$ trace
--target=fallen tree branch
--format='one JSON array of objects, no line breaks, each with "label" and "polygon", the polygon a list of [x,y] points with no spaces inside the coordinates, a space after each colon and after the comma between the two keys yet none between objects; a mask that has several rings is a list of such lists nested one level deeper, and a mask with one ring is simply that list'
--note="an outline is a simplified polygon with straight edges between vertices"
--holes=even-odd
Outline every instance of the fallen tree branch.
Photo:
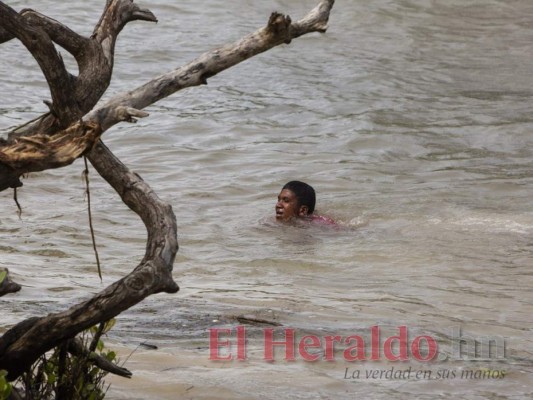
[{"label": "fallen tree branch", "polygon": [[100,20],[96,26],[91,37],[90,45],[84,50],[83,57],[78,57],[77,60],[80,73],[77,80],[76,89],[76,96],[84,114],[90,111],[100,99],[107,89],[111,80],[113,70],[115,45],[119,34],[127,23],[134,21],[158,22],[156,18],[150,10],[141,8],[131,0],[108,0]]},{"label": "fallen tree branch", "polygon": [[[278,13],[272,13],[266,26],[236,42],[205,53],[185,66],[160,76],[130,92],[116,96],[107,102],[100,108],[89,113],[82,119],[88,123],[93,123],[99,125],[102,133],[118,122],[138,117],[147,116],[138,111],[184,88],[206,84],[208,78],[243,61],[283,43],[289,43],[292,39],[311,32],[324,32],[327,27],[327,22],[334,0],[324,0],[305,17],[296,23],[291,23],[291,19]],[[24,173],[63,166],[59,163],[51,162],[48,167],[39,162],[36,170],[25,170],[21,168],[13,168],[9,157],[1,157],[3,148],[0,143],[0,161],[16,170],[14,172],[10,170],[4,171],[0,168],[0,191],[19,183],[18,177]],[[88,143],[84,147],[79,139],[74,147],[79,150],[83,148],[88,149],[92,144]],[[70,151],[70,155],[78,157],[84,152]],[[102,26],[111,25],[100,21],[101,27],[97,28],[96,32],[103,30]],[[64,165],[72,163],[75,159],[69,159]],[[86,139],[90,141],[90,135]],[[118,30],[119,26],[113,28]],[[130,14],[135,12],[130,10]]]},{"label": "fallen tree branch", "polygon": [[[91,110],[108,88],[113,71],[115,46],[118,35],[127,23],[138,20],[153,22],[158,21],[151,11],[141,8],[131,0],[108,0],[100,19],[89,39],[79,35],[66,26],[33,10],[26,9],[20,12],[20,20],[46,33],[50,39],[70,53],[75,59],[78,65],[79,76],[70,75],[73,91],[72,99],[80,110],[79,114],[66,115],[59,121],[57,115],[52,114],[44,115],[35,122],[23,127],[19,127],[10,133],[9,138],[34,134],[38,131],[43,134],[54,134],[58,129],[62,129],[75,122],[83,115]],[[16,36],[0,26],[0,43],[11,39]],[[55,71],[43,71],[46,75]]]},{"label": "fallen tree branch", "polygon": [[[47,117],[47,122],[39,125],[29,125],[21,134],[25,138],[17,143],[12,136],[10,141],[0,145],[0,152],[12,145],[30,146],[32,150],[26,153],[38,154],[32,158],[20,158],[13,148],[0,162],[0,183],[7,182],[13,184],[13,174],[2,175],[5,170],[15,171],[15,177],[25,169],[42,167],[45,163],[39,155],[49,143],[40,137],[36,141],[31,135],[36,133],[51,137],[51,143],[65,139],[66,154],[57,148],[51,167],[72,161],[77,154],[85,154],[99,174],[114,188],[128,207],[140,216],[147,229],[148,236],[145,254],[141,262],[130,274],[109,286],[89,300],[76,305],[65,311],[44,317],[25,320],[9,330],[0,338],[0,369],[6,369],[10,380],[15,379],[45,352],[90,327],[114,317],[152,294],[160,292],[175,293],[180,289],[172,277],[172,269],[178,247],[176,219],[170,205],[160,200],[148,185],[137,175],[120,162],[103,143],[95,138],[119,121],[145,116],[139,110],[183,88],[204,84],[208,78],[236,64],[282,43],[288,43],[294,38],[310,32],[323,32],[334,0],[323,0],[309,15],[295,24],[291,24],[291,19],[278,13],[273,13],[265,27],[235,43],[207,53],[181,68],[159,77],[131,92],[113,98],[102,107],[85,115],[82,122],[78,121],[66,130],[72,129],[72,134],[55,137],[53,116]],[[122,18],[109,11],[110,4],[125,4],[130,0],[110,0],[103,17],[96,29],[95,39],[109,17],[121,22],[112,26],[121,29],[127,18]],[[101,46],[107,48],[99,55],[113,56],[113,44],[103,39]],[[80,108],[84,109],[95,99],[85,100],[77,98]],[[132,17],[149,15],[144,11],[139,9],[133,12]],[[96,80],[101,76],[97,72],[91,79]],[[93,130],[93,135],[87,133],[86,127]],[[76,96],[82,95],[76,90]]]},{"label": "fallen tree branch", "polygon": [[207,79],[237,64],[283,43],[289,43],[293,39],[308,33],[317,32],[325,32],[330,12],[335,0],[324,0],[301,20],[292,24],[290,17],[275,12],[270,16],[267,26],[247,36],[236,42],[205,53],[196,59],[184,66],[168,73],[162,75],[126,94],[116,96],[107,102],[102,108],[111,108],[122,105],[140,110],[182,89],[207,83]]},{"label": "fallen tree branch", "polygon": [[103,132],[115,124],[122,121],[131,122],[136,122],[136,118],[148,117],[148,113],[127,107],[120,106],[112,109],[103,109],[91,114],[92,120],[87,121],[81,120],[75,123],[68,128],[51,135],[39,133],[29,136],[16,137],[0,147],[0,177],[2,172],[2,167],[7,171],[4,181],[0,180],[0,191],[14,184],[18,184],[18,177],[23,174],[33,172],[62,167],[70,164],[82,155],[93,148]]},{"label": "fallen tree branch", "polygon": [[105,358],[95,353],[90,351],[84,347],[82,342],[78,339],[73,339],[68,342],[68,352],[76,356],[85,358],[91,362],[99,368],[105,371],[122,377],[131,378],[132,374],[128,369],[119,366],[111,362]]},{"label": "fallen tree branch", "polygon": [[94,145],[100,137],[102,131],[99,125],[92,123],[86,123],[81,121],[72,125],[68,128],[50,136],[42,134],[38,134],[16,138],[10,145],[0,147],[0,163],[4,164],[19,174],[31,172],[42,171],[47,169],[63,167],[71,163]]},{"label": "fallen tree branch", "polygon": [[77,104],[74,100],[74,90],[72,78],[68,72],[61,57],[57,52],[52,41],[43,29],[28,24],[24,18],[7,5],[0,1],[0,25],[7,31],[19,39],[30,52],[38,63],[47,80],[50,90],[52,98],[51,111],[59,122],[59,126],[67,127],[73,119],[81,118],[81,112]]},{"label": "fallen tree branch", "polygon": [[[88,39],[78,34],[59,22],[49,17],[31,9],[23,9],[19,13],[29,25],[43,29],[47,33],[51,40],[72,54],[75,58],[87,45]],[[15,38],[15,35],[12,34],[0,27],[0,44]]]},{"label": "fallen tree branch", "polygon": [[[161,201],[146,183],[137,175],[128,170],[100,141],[88,157],[98,171],[117,191],[125,203],[140,216],[147,228],[148,238],[146,253],[142,261],[129,275],[114,283],[90,299],[63,312],[36,319],[24,325],[24,330],[17,326],[13,328],[17,335],[9,334],[10,330],[0,338],[0,369],[6,369],[10,380],[15,379],[37,359],[39,355],[80,332],[100,322],[109,320],[152,294],[161,292],[176,293],[179,289],[171,274],[175,256],[178,248],[176,219],[171,206]],[[10,343],[5,343],[7,334]]]}]

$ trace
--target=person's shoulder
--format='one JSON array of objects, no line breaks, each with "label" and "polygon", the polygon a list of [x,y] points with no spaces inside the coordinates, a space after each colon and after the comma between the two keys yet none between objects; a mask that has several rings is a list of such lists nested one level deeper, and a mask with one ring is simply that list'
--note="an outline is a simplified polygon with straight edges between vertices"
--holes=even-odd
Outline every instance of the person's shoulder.
[{"label": "person's shoulder", "polygon": [[332,218],[325,216],[321,215],[317,215],[313,214],[312,216],[311,214],[311,221],[313,222],[322,224],[327,225],[337,225],[337,224]]}]

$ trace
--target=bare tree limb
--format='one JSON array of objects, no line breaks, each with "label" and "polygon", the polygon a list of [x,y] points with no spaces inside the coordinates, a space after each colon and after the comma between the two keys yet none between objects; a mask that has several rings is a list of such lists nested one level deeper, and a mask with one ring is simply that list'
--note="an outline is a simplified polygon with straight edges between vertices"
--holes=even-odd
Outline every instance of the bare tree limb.
[{"label": "bare tree limb", "polygon": [[82,342],[78,339],[74,339],[69,341],[68,346],[68,352],[79,357],[86,357],[89,361],[93,363],[99,368],[105,371],[122,377],[131,378],[132,374],[128,369],[119,366],[111,362],[105,358],[95,353],[90,351],[84,347]]},{"label": "bare tree limb", "polygon": [[117,37],[127,23],[138,20],[152,22],[158,22],[152,11],[141,8],[131,0],[108,0],[101,17],[93,32],[90,45],[85,50],[83,58],[78,58],[79,74],[76,89],[76,97],[84,113],[91,110],[108,88],[111,79],[114,63],[114,54]]},{"label": "bare tree limb", "polygon": [[0,26],[0,44],[8,41],[14,38],[15,36],[13,35],[5,29]]},{"label": "bare tree limb", "polygon": [[0,23],[3,28],[19,39],[35,58],[44,74],[48,83],[53,101],[51,109],[52,113],[57,117],[61,126],[65,127],[69,125],[73,118],[76,119],[82,116],[79,108],[74,100],[74,94],[73,79],[66,69],[63,61],[61,57],[57,52],[50,38],[43,29],[29,25],[22,16],[0,1]]},{"label": "bare tree limb", "polygon": [[[86,46],[89,39],[78,34],[59,22],[49,17],[31,9],[23,9],[19,13],[29,25],[43,29],[47,33],[51,40],[66,50],[76,58],[77,58]],[[0,27],[0,44],[16,37],[12,34],[11,34]]]},{"label": "bare tree limb", "polygon": [[80,121],[61,131],[51,136],[40,134],[15,139],[11,144],[0,148],[0,162],[16,171],[18,173],[35,172],[51,168],[58,168],[69,164],[79,157],[87,150],[93,146],[100,137],[102,130],[97,124]]},{"label": "bare tree limb", "polygon": [[[38,131],[43,134],[52,134],[74,122],[82,115],[91,110],[108,88],[112,74],[114,62],[114,50],[118,35],[127,23],[138,20],[156,22],[156,18],[149,10],[143,9],[130,0],[108,0],[99,21],[90,39],[77,34],[64,25],[33,10],[21,10],[21,18],[25,19],[30,26],[44,30],[53,41],[73,55],[77,62],[79,73],[77,77],[71,76],[72,85],[74,92],[72,97],[81,111],[81,114],[64,115],[63,125],[58,124],[58,116],[53,114],[44,116],[36,122],[27,126],[22,129],[18,128],[10,134],[11,138],[34,133]],[[0,26],[0,43],[11,39],[15,36]],[[3,186],[10,187],[5,185],[0,185],[0,192]]]},{"label": "bare tree limb", "polygon": [[108,38],[116,38],[125,25],[129,22],[137,20],[149,21],[150,22],[157,22],[157,18],[155,16],[150,10],[141,8],[135,3],[130,0],[116,0],[110,1],[108,0],[104,11],[100,19],[93,32],[92,37],[101,43]]},{"label": "bare tree limb", "polygon": [[120,105],[132,107],[140,110],[153,103],[182,89],[207,83],[207,79],[230,67],[281,44],[288,43],[295,38],[311,32],[322,32],[326,31],[329,15],[335,0],[324,0],[302,20],[292,24],[290,17],[275,13],[270,16],[267,26],[247,36],[236,42],[205,53],[185,66],[160,76],[132,91],[124,95],[115,96],[102,107],[115,107]]},{"label": "bare tree limb", "polygon": [[[80,332],[102,321],[107,321],[152,294],[160,292],[175,293],[180,289],[172,277],[172,269],[178,247],[176,219],[170,205],[160,200],[146,183],[117,159],[97,137],[108,128],[121,120],[130,120],[147,115],[139,110],[183,88],[204,84],[208,78],[240,62],[283,43],[288,43],[294,38],[310,32],[323,32],[334,0],[324,0],[307,16],[293,25],[290,18],[274,12],[265,27],[235,43],[206,53],[185,66],[155,79],[129,93],[114,97],[102,107],[87,114],[82,121],[75,119],[69,128],[60,132],[50,123],[29,127],[23,134],[24,138],[14,139],[0,145],[0,154],[4,154],[4,158],[0,159],[0,182],[12,182],[13,174],[4,174],[3,169],[15,171],[15,177],[24,170],[34,168],[35,160],[41,167],[47,163],[39,154],[52,143],[64,142],[61,146],[67,148],[66,155],[57,148],[48,167],[58,166],[62,163],[70,162],[78,155],[85,154],[98,172],[117,192],[128,207],[140,216],[147,229],[148,236],[145,254],[141,262],[130,274],[109,286],[89,300],[76,305],[65,311],[40,318],[33,318],[23,321],[5,333],[0,339],[0,369],[6,369],[11,380],[16,378],[43,353]],[[151,20],[149,12],[136,8],[128,9],[129,0],[108,0],[103,16],[95,30],[94,39],[100,40],[101,52],[96,51],[96,64],[104,66],[103,58],[112,64],[114,41],[125,23],[133,18]],[[96,85],[101,73],[86,76],[86,84],[92,83]],[[94,99],[75,98],[84,110]],[[115,14],[122,4],[130,17]],[[34,157],[25,158],[18,153],[33,153]],[[6,152],[9,146],[22,146]],[[38,135],[50,136],[47,141]],[[11,14],[11,19],[23,25]],[[11,32],[25,29],[6,29]],[[104,32],[111,32],[107,37]]]},{"label": "bare tree limb", "polygon": [[152,294],[160,292],[176,293],[179,289],[171,274],[175,256],[178,248],[176,219],[170,205],[162,202],[146,183],[137,175],[128,170],[100,141],[88,156],[96,169],[115,189],[127,205],[140,216],[147,228],[148,238],[146,253],[142,261],[129,275],[114,283],[92,298],[63,312],[32,320],[24,325],[23,329],[18,325],[12,328],[17,333],[12,335],[10,330],[0,338],[0,368],[9,371],[8,379],[15,379],[44,352],[99,322],[109,320]]},{"label": "bare tree limb", "polygon": [[[15,176],[19,176],[25,173],[41,171],[49,169],[62,167],[68,165],[93,147],[99,139],[103,131],[121,121],[136,122],[136,118],[147,117],[148,113],[127,107],[120,106],[112,109],[101,109],[92,114],[92,121],[79,121],[69,127],[50,136],[40,133],[30,136],[22,136],[14,139],[8,144],[0,147],[0,167],[6,168]],[[5,186],[9,185],[12,181],[7,179]],[[2,190],[2,182],[0,182],[0,190]]]},{"label": "bare tree limb", "polygon": [[[327,22],[334,0],[324,0],[301,20],[295,23],[291,23],[291,19],[278,13],[273,13],[266,26],[236,42],[215,50],[205,53],[195,60],[184,66],[161,76],[130,92],[114,97],[99,109],[93,111],[84,117],[84,121],[97,123],[103,132],[116,123],[139,115],[132,114],[145,107],[184,88],[205,84],[208,78],[249,58],[283,43],[288,43],[294,38],[310,32],[323,32],[327,27]],[[115,38],[122,25],[117,23],[113,25],[108,21],[107,16],[113,14],[110,7],[124,7],[127,18],[131,18],[141,12],[148,19],[151,12],[141,11],[136,7],[130,8],[121,0],[109,3],[96,31],[96,36],[101,40],[103,36],[103,31],[115,31],[110,37]],[[0,162],[16,170],[14,174],[8,169],[11,174],[2,181],[3,174],[0,168],[0,191],[19,183],[15,180],[22,173],[46,169],[46,165],[39,163],[38,169],[26,169],[12,166],[16,163],[10,160],[13,151],[8,155],[2,157],[2,152],[7,152],[0,143]],[[56,158],[51,157],[48,168],[54,168],[71,163],[95,142],[90,135],[84,136],[89,142],[84,147],[79,134],[72,138],[77,140],[75,146],[70,146],[68,162],[60,163],[56,162]],[[46,134],[43,133],[36,141],[41,142]],[[121,112],[124,117],[118,118]],[[22,147],[18,144],[17,151]],[[123,24],[127,19],[121,19]],[[33,157],[39,152],[33,152]],[[114,44],[114,39],[109,41]],[[62,143],[59,139],[56,143]]]},{"label": "bare tree limb", "polygon": [[137,185],[145,189],[146,184],[139,178],[135,178],[124,183],[132,186],[123,194],[127,198],[150,198],[152,204],[147,204],[147,211],[143,220],[153,218],[163,226],[149,227],[149,241],[147,254],[142,262],[126,277],[112,284],[94,297],[63,312],[49,315],[35,320],[23,331],[19,328],[18,337],[5,346],[5,334],[0,339],[0,368],[8,371],[10,380],[16,378],[45,352],[65,340],[73,337],[78,333],[104,320],[108,320],[141,301],[149,295],[161,292],[174,293],[179,289],[171,275],[172,266],[177,249],[175,217],[169,205],[162,203],[152,191],[148,193],[135,187]]},{"label": "bare tree limb", "polygon": [[327,31],[329,16],[334,3],[334,0],[324,1],[320,3],[310,12],[303,18],[292,25],[291,30],[292,37],[293,39],[313,31],[323,33]]}]

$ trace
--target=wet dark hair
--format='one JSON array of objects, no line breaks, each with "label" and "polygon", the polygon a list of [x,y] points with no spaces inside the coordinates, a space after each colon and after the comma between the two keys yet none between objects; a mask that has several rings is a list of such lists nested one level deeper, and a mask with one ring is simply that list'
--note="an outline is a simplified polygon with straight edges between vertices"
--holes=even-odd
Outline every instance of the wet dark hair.
[{"label": "wet dark hair", "polygon": [[282,190],[287,189],[293,192],[297,198],[298,204],[298,208],[304,205],[308,207],[308,214],[312,214],[314,212],[316,200],[315,190],[311,186],[306,183],[299,181],[290,181],[283,186]]}]

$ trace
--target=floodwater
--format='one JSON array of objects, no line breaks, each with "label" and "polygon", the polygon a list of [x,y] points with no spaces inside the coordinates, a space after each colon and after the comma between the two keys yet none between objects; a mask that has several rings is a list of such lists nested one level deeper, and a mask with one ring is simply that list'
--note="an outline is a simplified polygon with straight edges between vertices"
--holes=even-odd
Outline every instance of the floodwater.
[{"label": "floodwater", "polygon": [[[105,133],[105,143],[174,207],[178,222],[180,248],[173,273],[182,290],[175,295],[157,294],[121,315],[105,343],[118,351],[135,378],[112,378],[109,399],[372,399],[453,398],[476,399],[523,399],[533,393],[533,293],[533,133],[533,3],[529,0],[377,0],[336,2],[327,33],[306,36],[261,55],[209,79],[209,85],[181,91],[149,108],[150,116],[136,125],[122,124]],[[90,296],[133,269],[144,255],[145,231],[139,219],[122,204],[116,193],[92,171],[91,196],[96,236],[104,275],[103,284],[98,279],[90,238],[81,159],[68,168],[31,174],[17,194],[24,211],[20,220],[10,191],[0,192],[0,267],[8,267],[24,290],[2,299],[1,331],[27,317],[59,311]],[[145,2],[159,19],[158,24],[135,22],[127,25],[118,40],[114,78],[106,96],[126,91],[187,62],[203,52],[235,40],[265,24],[271,11],[287,12],[296,20],[315,5],[316,0],[270,1],[157,1]],[[407,362],[392,362],[382,353],[373,361],[346,361],[342,343],[337,343],[334,361],[325,360],[325,345],[308,350],[320,359],[306,362],[297,348],[294,362],[284,360],[283,347],[277,346],[275,363],[264,360],[263,327],[238,316],[278,322],[275,339],[282,342],[285,328],[293,328],[298,340],[306,335],[362,336],[369,358],[372,326],[380,327],[382,344],[406,326],[411,343],[420,335],[435,339],[439,357],[427,363],[409,346]],[[15,42],[0,46],[0,129],[3,133],[47,110],[42,100],[49,98],[43,77],[23,47]],[[339,220],[339,229],[279,225],[274,220],[274,202],[282,184],[293,179],[309,181],[318,193],[318,211]],[[10,1],[13,8],[34,7],[83,34],[90,34],[105,1],[45,2]],[[247,361],[209,361],[209,328],[232,328],[231,334],[220,333],[220,341],[236,341],[236,328],[241,325],[248,329]],[[472,339],[494,343],[491,354],[472,353]],[[373,376],[373,370],[388,370],[404,371],[404,376]],[[431,371],[432,377],[415,376],[418,370]],[[157,350],[138,345],[143,342],[158,346]],[[464,344],[457,354],[454,343]]]}]

